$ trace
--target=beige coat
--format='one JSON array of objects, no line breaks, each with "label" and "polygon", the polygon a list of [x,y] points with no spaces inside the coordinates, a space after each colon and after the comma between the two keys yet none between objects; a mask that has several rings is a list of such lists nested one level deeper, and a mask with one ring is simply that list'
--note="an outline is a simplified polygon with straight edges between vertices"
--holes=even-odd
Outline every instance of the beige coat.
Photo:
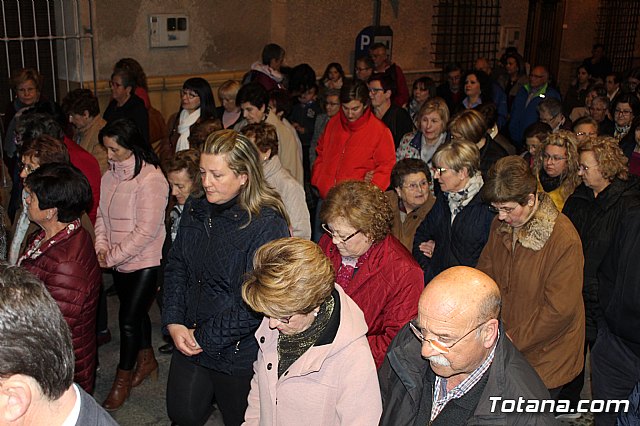
[{"label": "beige coat", "polygon": [[101,144],[98,136],[101,129],[106,125],[106,121],[100,116],[96,116],[91,123],[84,129],[82,131],[78,130],[76,137],[76,142],[83,148],[94,156],[98,162],[100,169],[101,175],[104,175],[108,168],[107,149]]},{"label": "beige coat", "polygon": [[429,193],[429,197],[423,205],[406,216],[405,221],[402,222],[398,196],[395,190],[388,190],[386,194],[394,214],[394,218],[391,230],[391,234],[397,238],[411,253],[415,234],[418,227],[432,208],[435,202],[435,197]]},{"label": "beige coat", "polygon": [[569,219],[558,211],[550,198],[545,194],[539,194],[539,208],[534,215],[517,233],[513,241],[513,228],[495,218],[492,225],[489,239],[480,257],[477,268],[491,276],[499,285],[502,296],[502,315],[506,332],[515,345],[539,374],[548,389],[552,389],[567,384],[581,372],[584,359],[585,316],[582,296],[583,266],[584,260],[580,238]]}]

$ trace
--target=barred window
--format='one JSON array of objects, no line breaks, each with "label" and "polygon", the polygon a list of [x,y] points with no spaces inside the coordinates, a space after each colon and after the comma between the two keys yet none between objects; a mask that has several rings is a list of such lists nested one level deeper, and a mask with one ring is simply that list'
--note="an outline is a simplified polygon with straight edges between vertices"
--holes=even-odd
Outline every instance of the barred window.
[{"label": "barred window", "polygon": [[597,38],[597,42],[604,45],[606,54],[613,64],[613,69],[620,72],[628,70],[632,67],[632,63],[636,41],[636,34],[638,30],[638,21],[640,17],[640,2],[636,0],[601,0],[598,11]]},{"label": "barred window", "polygon": [[434,22],[432,36],[435,54],[435,66],[442,67],[449,63],[458,63],[464,69],[472,69],[477,58],[484,57],[491,62],[495,61],[498,52],[500,11],[500,0],[438,0],[435,4]]}]

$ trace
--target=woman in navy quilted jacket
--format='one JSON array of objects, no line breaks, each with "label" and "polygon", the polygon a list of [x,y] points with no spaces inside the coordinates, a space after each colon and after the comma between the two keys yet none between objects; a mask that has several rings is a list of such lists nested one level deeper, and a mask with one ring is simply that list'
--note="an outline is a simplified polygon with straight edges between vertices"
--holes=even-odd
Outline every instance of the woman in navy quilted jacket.
[{"label": "woman in navy quilted jacket", "polygon": [[92,393],[94,384],[97,352],[96,337],[96,322],[98,295],[101,282],[101,273],[93,246],[93,241],[88,231],[80,225],[80,216],[90,207],[92,198],[90,186],[85,176],[71,164],[49,163],[41,166],[30,174],[25,181],[27,210],[29,219],[39,225],[41,230],[31,237],[26,251],[17,262],[42,280],[59,307],[71,331],[75,358],[75,369],[74,382],[78,383],[87,393]]},{"label": "woman in navy quilted jacket", "polygon": [[225,425],[240,425],[243,421],[258,347],[254,334],[263,317],[252,310],[242,301],[241,288],[246,273],[251,271],[254,252],[265,243],[275,239],[289,236],[287,214],[278,194],[266,184],[257,148],[253,143],[233,130],[221,130],[210,135],[203,147],[200,160],[200,170],[205,197],[195,199],[191,196],[185,205],[176,238],[171,249],[165,271],[163,325],[172,338],[176,347],[172,357],[167,387],[167,411],[172,421],[183,426],[204,424],[211,413],[214,397],[223,416]]}]

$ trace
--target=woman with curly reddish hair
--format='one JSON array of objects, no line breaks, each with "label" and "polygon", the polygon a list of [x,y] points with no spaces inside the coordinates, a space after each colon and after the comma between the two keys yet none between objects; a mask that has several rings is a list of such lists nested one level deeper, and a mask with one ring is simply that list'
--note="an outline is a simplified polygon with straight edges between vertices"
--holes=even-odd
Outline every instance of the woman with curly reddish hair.
[{"label": "woman with curly reddish hair", "polygon": [[380,366],[390,342],[404,324],[417,315],[417,303],[424,285],[422,271],[403,245],[390,233],[393,213],[384,193],[374,185],[358,181],[344,181],[332,188],[323,203],[320,214],[325,235],[320,239],[319,245],[332,262],[336,272],[336,281],[363,311],[369,329],[367,335],[376,364]]},{"label": "woman with curly reddish hair", "polygon": [[575,189],[580,183],[580,177],[578,174],[578,163],[577,140],[575,134],[561,129],[560,131],[550,134],[543,143],[538,153],[534,162],[534,172],[538,180],[538,191],[547,193],[559,211],[562,211],[566,199],[573,193]]}]

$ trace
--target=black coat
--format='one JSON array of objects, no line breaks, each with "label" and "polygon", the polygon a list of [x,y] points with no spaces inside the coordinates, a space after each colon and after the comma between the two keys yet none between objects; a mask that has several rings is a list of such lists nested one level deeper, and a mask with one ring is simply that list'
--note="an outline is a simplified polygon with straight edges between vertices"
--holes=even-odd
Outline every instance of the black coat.
[{"label": "black coat", "polygon": [[[504,399],[549,399],[548,391],[535,371],[506,336],[501,326],[493,362],[481,380],[466,394],[460,398],[451,400],[434,420],[434,425],[550,425],[558,424],[551,413],[533,413],[501,412],[499,401],[495,413],[491,412],[492,401],[488,398],[498,396]],[[423,424],[429,424],[435,374],[431,369],[428,361],[421,357],[421,344],[406,325],[398,334],[391,343],[383,364],[378,373],[383,403],[383,410],[380,425],[406,426],[418,424],[415,420],[418,415],[426,414],[427,418]]]},{"label": "black coat", "polygon": [[598,272],[602,265],[602,261],[611,248],[615,234],[621,226],[625,226],[623,219],[624,215],[629,209],[640,208],[640,193],[638,182],[632,177],[628,182],[616,179],[603,191],[595,198],[592,190],[581,184],[567,200],[562,212],[572,221],[581,238],[585,261],[584,266],[584,275],[583,296],[585,304],[586,328],[586,335],[588,340],[595,340],[597,333],[597,321],[603,317],[598,300]]},{"label": "black coat", "polygon": [[480,169],[482,173],[482,177],[486,179],[488,172],[492,165],[500,159],[509,155],[505,149],[491,138],[487,133],[485,136],[485,144],[480,150]]},{"label": "black coat", "polygon": [[613,242],[604,259],[598,273],[599,290],[598,297],[608,329],[633,351],[636,356],[640,358],[640,316],[637,309],[640,305],[640,263],[638,259],[638,253],[640,253],[640,208],[635,207],[625,211],[621,218],[621,225],[613,236]]},{"label": "black coat", "polygon": [[252,375],[252,365],[256,358],[258,348],[254,334],[263,317],[253,311],[242,301],[241,290],[245,274],[253,269],[253,255],[257,248],[270,241],[290,235],[285,219],[272,209],[264,208],[258,216],[252,216],[250,224],[248,213],[236,204],[220,212],[214,213],[206,198],[194,199],[189,198],[180,220],[179,231],[171,249],[165,271],[163,319],[163,327],[172,324],[182,324],[189,328],[195,328],[194,336],[204,352],[189,358],[194,362],[225,374]]},{"label": "black coat", "polygon": [[[432,209],[419,226],[414,237],[413,255],[425,273],[425,284],[438,274],[448,268],[459,265],[475,267],[488,238],[492,221],[495,215],[489,209],[487,204],[483,203],[479,193],[456,216],[451,224],[451,214],[445,193],[439,193]],[[435,249],[431,258],[426,257],[419,249],[419,244],[431,240],[435,240]]]}]

